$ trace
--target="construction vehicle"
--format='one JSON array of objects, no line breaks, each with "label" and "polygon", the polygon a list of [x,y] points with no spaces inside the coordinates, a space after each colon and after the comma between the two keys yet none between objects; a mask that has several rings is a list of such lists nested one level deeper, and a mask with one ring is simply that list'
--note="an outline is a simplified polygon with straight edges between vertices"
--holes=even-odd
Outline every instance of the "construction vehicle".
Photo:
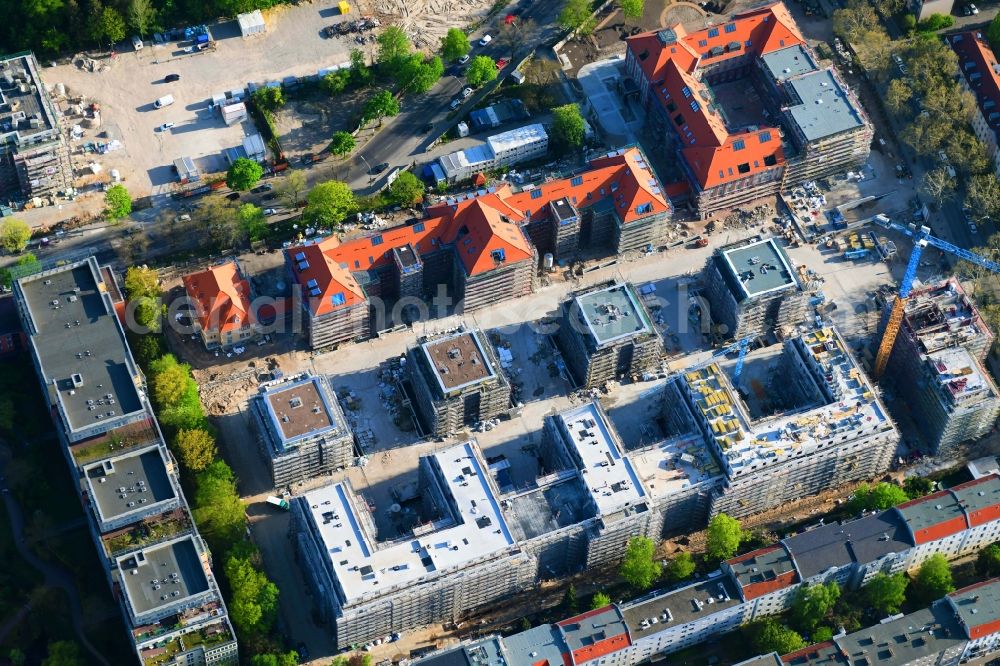
[{"label": "construction vehicle", "polygon": [[929,245],[984,268],[995,273],[1000,273],[1000,265],[981,256],[931,235],[929,227],[911,224],[906,226],[892,221],[887,215],[880,214],[872,218],[875,222],[885,228],[905,235],[913,239],[913,246],[898,293],[892,305],[888,321],[875,359],[874,376],[878,380],[884,372],[900,329],[905,310],[905,305],[909,297],[924,248]]},{"label": "construction vehicle", "polygon": [[864,259],[868,257],[869,253],[869,249],[860,248],[847,250],[843,255],[845,259],[855,261]]},{"label": "construction vehicle", "polygon": [[286,511],[290,509],[288,501],[280,497],[274,496],[268,496],[266,500],[267,503],[282,509]]}]

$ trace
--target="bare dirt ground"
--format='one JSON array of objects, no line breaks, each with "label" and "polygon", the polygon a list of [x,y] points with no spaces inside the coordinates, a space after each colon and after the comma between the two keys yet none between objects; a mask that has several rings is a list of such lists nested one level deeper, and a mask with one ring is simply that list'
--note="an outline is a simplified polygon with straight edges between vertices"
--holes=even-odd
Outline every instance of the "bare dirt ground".
[{"label": "bare dirt ground", "polygon": [[388,20],[400,26],[406,33],[416,48],[429,52],[439,48],[441,39],[451,27],[466,28],[477,25],[487,19],[494,4],[493,0],[372,0],[372,4],[377,16],[384,22]]},{"label": "bare dirt ground", "polygon": [[[365,100],[371,94],[371,90],[347,92],[331,97],[321,91],[317,90],[291,99],[276,115],[276,121],[281,147],[287,158],[293,162],[305,154],[322,152],[329,145],[332,134],[337,131],[352,131],[356,128],[351,126]],[[369,135],[364,132],[358,138],[360,142]]]}]

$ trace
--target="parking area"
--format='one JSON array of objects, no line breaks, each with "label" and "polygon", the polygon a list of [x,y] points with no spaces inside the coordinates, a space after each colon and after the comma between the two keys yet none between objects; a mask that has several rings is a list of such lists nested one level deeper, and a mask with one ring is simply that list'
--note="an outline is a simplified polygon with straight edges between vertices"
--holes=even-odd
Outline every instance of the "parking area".
[{"label": "parking area", "polygon": [[[283,5],[266,12],[267,33],[243,40],[234,21],[211,26],[216,48],[187,54],[188,41],[148,44],[138,52],[127,46],[115,57],[99,60],[94,72],[82,57],[72,63],[43,69],[42,74],[47,85],[64,84],[68,97],[100,106],[100,127],[86,129],[78,145],[101,139],[99,135],[114,126],[122,148],[99,157],[105,170],[118,169],[133,196],[164,194],[174,186],[173,160],[182,157],[200,158],[206,171],[224,168],[220,151],[240,145],[245,134],[257,132],[249,122],[227,126],[216,111],[209,108],[213,95],[247,87],[248,82],[263,83],[316,74],[318,70],[347,62],[352,40],[325,39],[320,33],[323,27],[342,21],[357,19],[358,9],[343,17],[338,16],[334,0],[321,0],[297,6]],[[154,101],[169,94],[174,98],[173,104],[155,109]],[[164,123],[175,123],[168,131],[158,131]],[[177,75],[180,80],[167,82],[167,75]]]}]

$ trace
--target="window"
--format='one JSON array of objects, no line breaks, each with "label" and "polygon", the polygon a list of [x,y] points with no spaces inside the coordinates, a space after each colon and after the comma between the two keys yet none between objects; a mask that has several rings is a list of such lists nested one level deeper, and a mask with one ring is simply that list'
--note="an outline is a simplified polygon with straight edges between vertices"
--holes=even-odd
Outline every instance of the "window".
[{"label": "window", "polygon": [[574,186],[579,186],[583,184],[583,177],[581,176],[576,176],[571,179],[571,185]]},{"label": "window", "polygon": [[783,47],[785,46],[785,42],[782,38],[779,42],[780,46]]},{"label": "window", "polygon": [[413,227],[414,234],[415,233],[419,233],[424,231],[425,229],[425,224],[422,222],[417,222]]},{"label": "window", "polygon": [[701,109],[697,101],[693,100],[690,103],[690,104],[692,111],[697,112]]},{"label": "window", "polygon": [[676,105],[672,102],[669,102],[666,106],[668,112],[673,113],[677,109]]},{"label": "window", "polygon": [[700,47],[706,47],[708,42],[706,41],[708,40],[701,39],[703,40],[699,40],[698,45]]},{"label": "window", "polygon": [[652,203],[647,202],[640,205],[636,207],[635,212],[639,215],[649,213],[653,211],[653,207]]},{"label": "window", "polygon": [[684,120],[683,115],[679,113],[674,117],[674,121],[677,126],[680,126],[684,124]]},{"label": "window", "polygon": [[710,28],[707,33],[707,36],[710,38],[718,37],[719,36],[719,32],[718,28]]},{"label": "window", "polygon": [[744,44],[746,48],[750,48],[752,45],[752,40],[746,40],[744,43]]},{"label": "window", "polygon": [[380,235],[376,235],[371,238],[372,247],[380,245],[383,243],[383,237]]},{"label": "window", "polygon": [[770,131],[763,131],[758,135],[760,143],[766,143],[772,140],[772,136]]},{"label": "window", "polygon": [[359,260],[355,260],[354,265],[355,263],[355,268],[358,269],[360,268],[360,262]]},{"label": "window", "polygon": [[736,31],[737,27],[735,23],[730,23],[724,26],[726,27],[724,28],[726,33],[731,33]]},{"label": "window", "polygon": [[542,190],[538,189],[535,189],[531,191],[530,199],[537,199],[542,197]]},{"label": "window", "polygon": [[743,139],[736,139],[733,143],[733,151],[739,151],[745,149],[745,143]]},{"label": "window", "polygon": [[502,247],[491,252],[491,256],[495,262],[500,263],[505,262],[505,251]]},{"label": "window", "polygon": [[741,174],[749,173],[750,169],[749,163],[744,163],[737,166],[738,170]]},{"label": "window", "polygon": [[331,305],[336,306],[342,305],[346,302],[346,298],[344,292],[339,292],[332,295],[331,298]]},{"label": "window", "polygon": [[730,166],[728,169],[728,175],[731,176],[734,174],[733,170]]},{"label": "window", "polygon": [[719,178],[724,178],[725,175],[723,170],[719,170]]},{"label": "window", "polygon": [[691,97],[691,93],[690,89],[686,86],[682,87],[682,92],[685,98],[689,98]]}]

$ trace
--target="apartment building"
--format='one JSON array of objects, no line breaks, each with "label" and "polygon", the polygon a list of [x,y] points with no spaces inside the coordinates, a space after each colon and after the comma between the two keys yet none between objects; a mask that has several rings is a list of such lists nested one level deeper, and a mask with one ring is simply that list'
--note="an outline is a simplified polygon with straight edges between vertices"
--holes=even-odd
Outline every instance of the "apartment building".
[{"label": "apartment building", "polygon": [[211,565],[211,556],[194,525],[179,482],[177,469],[149,404],[143,376],[136,367],[115,310],[121,295],[110,271],[91,258],[18,279],[14,286],[15,297],[44,395],[50,405],[65,457],[72,470],[91,534],[98,547],[104,575],[116,593],[136,655],[143,664],[238,664],[237,644]]},{"label": "apartment building", "polygon": [[186,275],[182,279],[188,301],[193,306],[192,325],[207,349],[225,348],[246,343],[260,334],[260,326],[252,306],[253,297],[249,280],[245,278],[237,261],[230,260],[201,271]]},{"label": "apartment building", "polygon": [[985,435],[992,429],[998,416],[998,389],[983,364],[995,337],[955,277],[913,291],[907,302],[901,327],[887,367],[888,373],[901,397],[912,406],[912,416],[919,426],[919,443],[925,452],[945,458],[958,456],[963,447]]},{"label": "apartment building", "polygon": [[415,406],[428,434],[437,437],[442,437],[477,423],[499,417],[510,409],[511,391],[510,385],[486,336],[479,329],[463,330],[419,339],[407,352],[407,375],[414,389]]},{"label": "apartment building", "polygon": [[343,412],[326,378],[305,373],[262,384],[250,402],[263,456],[270,469],[274,488],[283,487],[350,466],[354,460],[354,438]]},{"label": "apartment building", "polygon": [[721,247],[711,256],[702,272],[704,302],[700,313],[703,329],[722,339],[760,338],[791,329],[806,320],[808,312],[808,299],[801,289],[790,259],[775,239],[757,237]]},{"label": "apartment building", "polygon": [[309,327],[311,348],[317,349],[367,337],[400,322],[400,311],[417,309],[423,318],[477,309],[532,293],[541,253],[554,253],[561,259],[573,259],[579,248],[596,248],[601,254],[635,251],[664,239],[671,209],[651,169],[638,149],[631,146],[591,160],[585,170],[573,176],[518,188],[507,183],[449,197],[428,205],[423,219],[366,237],[342,242],[335,237],[289,249],[285,256],[291,279],[301,296]]},{"label": "apartment building", "polygon": [[[830,582],[856,589],[876,574],[912,571],[938,551],[950,559],[970,555],[1000,538],[1000,476],[995,474],[887,510],[842,523],[820,524],[764,548],[729,559],[702,580],[671,590],[654,591],[638,599],[616,604],[550,625],[545,625],[507,637],[487,637],[483,642],[496,642],[495,650],[511,664],[581,664],[634,666],[719,637],[752,620],[785,611],[800,586]],[[1000,647],[1000,581],[993,580],[960,590],[933,605],[934,616],[914,621],[917,614],[887,619],[878,625],[783,657],[767,654],[743,663],[750,665],[863,663],[919,665],[934,663],[952,664],[988,653]],[[562,628],[577,627],[590,638],[579,642]],[[581,643],[592,649],[581,653],[573,648]],[[420,660],[415,665],[446,663]],[[933,638],[951,639],[934,646]],[[463,645],[474,650],[480,640]],[[904,626],[904,641],[898,638]]]},{"label": "apartment building", "polygon": [[720,477],[717,468],[690,454],[689,442],[670,440],[629,453],[598,403],[588,403],[546,418],[539,449],[539,467],[530,481],[515,481],[511,473],[512,461],[503,456],[485,459],[474,440],[420,458],[418,482],[391,482],[392,507],[369,506],[346,481],[314,491],[292,501],[293,537],[308,580],[324,617],[332,623],[338,646],[357,644],[433,622],[454,621],[543,581],[618,561],[630,537],[642,535],[655,539],[666,533],[683,531],[705,520],[708,500]]},{"label": "apartment building", "polygon": [[962,74],[960,81],[964,88],[973,95],[976,102],[976,109],[972,117],[972,126],[976,135],[986,146],[996,172],[1000,175],[1000,163],[997,159],[998,143],[997,132],[1000,126],[1000,67],[996,57],[984,33],[976,30],[947,36],[946,40],[958,56],[959,62],[959,69]]},{"label": "apartment building", "polygon": [[670,381],[664,394],[664,415],[675,432],[698,434],[718,459],[727,479],[712,501],[711,512],[743,517],[850,482],[873,478],[889,470],[900,436],[876,390],[869,381],[834,328],[822,328],[784,341],[780,355],[781,391],[791,408],[783,413],[753,418],[750,406],[740,397],[717,362],[685,372]]},{"label": "apartment building", "polygon": [[62,130],[60,116],[41,79],[37,60],[32,52],[22,52],[0,57],[0,201],[27,201],[34,197],[45,197],[68,190],[72,185],[73,177],[68,145]]},{"label": "apartment building", "polygon": [[[726,22],[690,33],[680,24],[630,37],[627,41],[626,72],[638,85],[639,101],[647,112],[647,122],[668,154],[675,154],[691,188],[693,205],[704,219],[717,211],[742,205],[811,179],[843,171],[866,161],[873,130],[857,99],[832,68],[821,69],[784,4],[779,2],[739,13]],[[745,94],[728,98],[760,96],[763,103],[754,107],[721,104],[715,88],[739,86]]]},{"label": "apartment building", "polygon": [[659,332],[653,326],[651,317],[631,284],[610,282],[575,292],[560,305],[560,321],[556,338],[570,371],[579,385],[588,388],[599,387],[612,380],[617,380],[638,374],[656,365],[664,352]]},{"label": "apartment building", "polygon": [[485,143],[452,153],[439,158],[439,162],[449,182],[456,182],[470,179],[475,174],[540,158],[547,155],[549,139],[543,125],[535,123],[488,137]]}]

